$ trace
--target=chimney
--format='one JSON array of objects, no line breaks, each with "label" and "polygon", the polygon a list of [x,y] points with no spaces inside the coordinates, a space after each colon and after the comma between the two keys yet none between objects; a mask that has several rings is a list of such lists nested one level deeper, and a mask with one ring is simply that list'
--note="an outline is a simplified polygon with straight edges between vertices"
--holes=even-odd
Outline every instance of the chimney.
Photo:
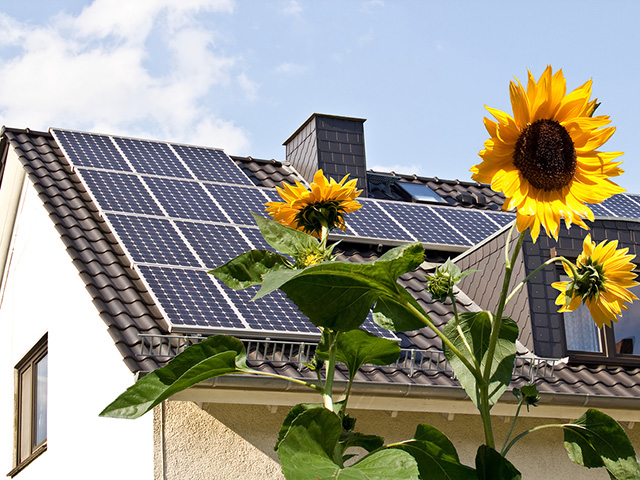
[{"label": "chimney", "polygon": [[335,116],[315,113],[282,144],[286,147],[286,160],[309,182],[313,181],[313,176],[318,169],[322,169],[325,175],[339,181],[348,173],[350,179],[357,179],[357,187],[363,190],[363,196],[367,196],[367,183],[363,125],[366,119]]}]

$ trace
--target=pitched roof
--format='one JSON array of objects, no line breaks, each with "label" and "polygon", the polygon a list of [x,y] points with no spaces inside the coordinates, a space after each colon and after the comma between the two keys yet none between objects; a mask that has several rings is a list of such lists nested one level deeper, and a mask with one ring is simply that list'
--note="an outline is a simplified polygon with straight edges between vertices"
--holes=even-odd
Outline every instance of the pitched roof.
[{"label": "pitched roof", "polygon": [[[79,178],[50,133],[4,128],[3,137],[16,152],[46,208],[115,343],[131,372],[151,372],[170,357],[159,355],[159,349],[164,340],[160,336],[169,334],[166,321],[151,295],[132,266],[132,262],[116,239]],[[636,379],[640,369],[574,366],[561,364],[555,368],[554,376],[542,379],[539,384],[540,391],[558,394],[629,398],[640,396],[640,383]],[[424,329],[399,335],[402,347],[433,352],[431,367],[414,369],[415,361],[410,366],[364,367],[356,380],[368,384],[430,385],[460,387],[440,356],[441,345],[434,333]],[[256,160],[249,157],[234,157],[244,171],[252,172],[249,176],[256,185],[270,186],[296,178],[295,170],[281,162]],[[400,282],[416,298],[437,326],[442,326],[452,315],[451,306],[433,301],[423,287],[424,269],[401,276]],[[258,368],[310,375],[282,350],[278,361],[257,355],[259,348],[252,346],[253,364]],[[377,257],[379,246],[345,242],[341,246],[344,257],[354,261],[362,261]],[[520,359],[513,385],[528,381],[530,361]],[[457,298],[458,311],[474,311],[479,307],[461,291]],[[463,188],[477,188],[482,191],[488,187],[469,184]],[[172,341],[174,353],[179,342],[177,337]],[[529,337],[524,336],[524,344],[531,345]],[[442,253],[430,252],[436,259]]]}]

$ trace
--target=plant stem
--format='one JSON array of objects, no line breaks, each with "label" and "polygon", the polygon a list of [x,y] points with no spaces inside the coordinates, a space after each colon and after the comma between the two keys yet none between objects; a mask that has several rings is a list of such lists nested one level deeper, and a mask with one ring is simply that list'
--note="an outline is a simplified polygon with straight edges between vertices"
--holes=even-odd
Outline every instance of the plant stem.
[{"label": "plant stem", "polygon": [[480,393],[479,397],[480,401],[479,409],[482,419],[486,445],[494,449],[495,449],[495,442],[493,434],[490,411],[490,407],[488,399],[488,390],[489,384],[483,380],[477,387]]},{"label": "plant stem", "polygon": [[510,300],[534,275],[547,266],[557,261],[568,262],[564,257],[553,257],[542,264],[537,268],[516,286],[506,299],[505,306]]},{"label": "plant stem", "polygon": [[509,432],[505,440],[502,448],[501,453],[504,457],[505,453],[505,449],[510,438],[512,434],[519,416],[520,411],[523,404],[525,400],[525,396],[523,394],[519,402],[514,419]]},{"label": "plant stem", "polygon": [[513,270],[513,267],[521,248],[525,237],[526,231],[521,233],[511,257],[505,266],[505,274],[501,293],[497,311],[495,316],[493,322],[489,345],[487,353],[485,368],[483,378],[488,385],[490,378],[492,365],[502,320],[502,315],[506,301],[506,298]]},{"label": "plant stem", "polygon": [[322,387],[312,383],[290,377],[262,371],[256,370],[248,370],[247,373],[272,377],[274,378],[283,379],[295,383],[306,386],[320,392],[324,391]]},{"label": "plant stem", "polygon": [[337,343],[337,337],[340,332],[334,332],[329,329],[327,331],[329,343],[329,358],[325,366],[325,383],[323,391],[323,402],[325,408],[333,412],[332,391],[333,382],[335,370],[335,362]]},{"label": "plant stem", "polygon": [[579,425],[571,424],[547,424],[545,425],[540,425],[529,429],[521,433],[517,436],[508,444],[506,448],[503,448],[502,455],[506,457],[507,454],[514,444],[522,438],[527,435],[541,429],[554,427],[555,428],[563,428],[569,426],[573,426],[581,428],[585,428]]},{"label": "plant stem", "polygon": [[450,349],[452,353],[456,355],[475,377],[477,381],[482,381],[482,375],[478,366],[471,363],[457,348],[433,323],[430,318],[405,299],[401,299],[405,307],[409,309],[427,326],[437,335],[439,336],[443,343]]}]

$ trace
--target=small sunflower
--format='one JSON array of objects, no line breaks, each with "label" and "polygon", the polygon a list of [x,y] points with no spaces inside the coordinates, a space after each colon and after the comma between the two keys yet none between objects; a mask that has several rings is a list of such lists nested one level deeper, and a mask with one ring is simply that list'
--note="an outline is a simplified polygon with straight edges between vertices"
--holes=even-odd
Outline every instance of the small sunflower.
[{"label": "small sunflower", "polygon": [[587,305],[594,320],[598,327],[605,325],[610,326],[611,321],[617,322],[617,316],[621,316],[621,311],[629,309],[624,302],[630,302],[638,298],[627,289],[639,284],[635,281],[636,275],[632,270],[636,267],[631,261],[635,255],[627,255],[628,248],[617,249],[618,241],[608,242],[604,241],[596,245],[588,234],[583,243],[583,251],[577,259],[575,272],[568,266],[563,263],[566,272],[572,280],[552,283],[552,286],[560,291],[556,301],[556,305],[561,305],[560,312],[574,311],[582,302]]},{"label": "small sunflower", "polygon": [[332,179],[327,179],[323,174],[322,170],[317,170],[309,190],[297,181],[295,187],[284,183],[283,188],[275,187],[284,202],[268,202],[266,210],[275,220],[287,226],[318,236],[324,226],[331,230],[335,228],[340,228],[346,232],[344,215],[357,210],[363,206],[354,199],[360,195],[361,191],[356,189],[356,179],[347,182],[348,174],[339,183]]},{"label": "small sunflower", "polygon": [[485,126],[491,138],[484,143],[485,147],[479,154],[483,161],[471,168],[472,178],[477,181],[491,184],[492,189],[505,193],[504,210],[516,209],[518,230],[523,233],[528,227],[535,242],[543,225],[549,235],[557,239],[560,222],[563,217],[568,228],[573,223],[588,229],[583,219],[593,220],[594,215],[586,203],[598,203],[625,190],[608,179],[624,172],[618,166],[621,162],[612,162],[623,152],[601,152],[597,150],[614,134],[615,127],[605,127],[610,123],[609,116],[593,116],[596,106],[596,99],[590,100],[592,83],[591,79],[566,96],[566,82],[560,69],[553,75],[549,65],[537,82],[529,71],[526,91],[519,81],[509,83],[513,117],[501,111],[486,107],[498,122],[484,118]]}]

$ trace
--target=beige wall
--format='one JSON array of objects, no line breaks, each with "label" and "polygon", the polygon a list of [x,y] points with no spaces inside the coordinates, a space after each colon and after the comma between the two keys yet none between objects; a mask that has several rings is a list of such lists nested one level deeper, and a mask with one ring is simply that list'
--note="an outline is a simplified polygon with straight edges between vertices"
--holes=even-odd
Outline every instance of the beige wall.
[{"label": "beige wall", "polygon": [[[215,404],[204,403],[202,408],[191,402],[166,402],[164,429],[164,474],[161,436],[162,410],[158,406],[154,411],[155,480],[200,479],[216,480],[221,479],[261,480],[282,479],[273,446],[280,426],[289,408],[281,407],[274,411],[266,406]],[[473,465],[477,446],[483,443],[481,423],[476,415],[456,415],[451,419],[439,414],[423,414],[399,411],[395,417],[386,411],[359,410],[350,412],[358,419],[357,430],[365,433],[382,434],[387,442],[403,440],[412,437],[417,423],[430,423],[447,434],[456,447],[463,463]],[[519,442],[507,456],[523,474],[525,479],[608,479],[605,470],[588,470],[570,463],[564,451],[561,431],[554,429],[547,429],[533,434]],[[494,418],[494,431],[497,439],[504,439],[511,423]],[[536,419],[525,418],[518,421],[516,433],[536,425]],[[637,451],[640,450],[640,427],[627,431]],[[551,418],[539,423],[555,423]]]}]

